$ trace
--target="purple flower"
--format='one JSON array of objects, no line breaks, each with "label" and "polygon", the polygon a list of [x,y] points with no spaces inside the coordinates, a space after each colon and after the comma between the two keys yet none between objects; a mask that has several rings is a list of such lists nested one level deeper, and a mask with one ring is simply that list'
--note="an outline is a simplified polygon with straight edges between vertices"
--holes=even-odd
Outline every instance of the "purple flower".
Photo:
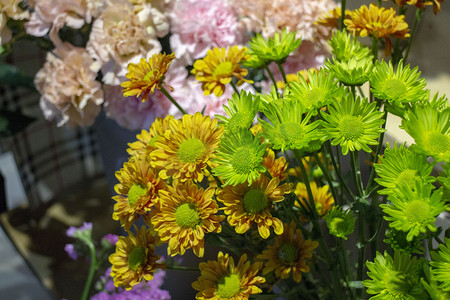
[{"label": "purple flower", "polygon": [[84,222],[82,226],[78,227],[70,226],[68,230],[67,228],[66,235],[69,237],[74,237],[74,236],[78,231],[83,232],[91,231],[92,229],[92,223],[90,222]]},{"label": "purple flower", "polygon": [[119,236],[114,234],[108,233],[110,234],[107,234],[101,239],[107,241],[112,245],[115,245],[119,238]]},{"label": "purple flower", "polygon": [[78,256],[78,254],[76,250],[75,249],[74,244],[66,244],[64,248],[69,257],[74,260],[77,260]]}]

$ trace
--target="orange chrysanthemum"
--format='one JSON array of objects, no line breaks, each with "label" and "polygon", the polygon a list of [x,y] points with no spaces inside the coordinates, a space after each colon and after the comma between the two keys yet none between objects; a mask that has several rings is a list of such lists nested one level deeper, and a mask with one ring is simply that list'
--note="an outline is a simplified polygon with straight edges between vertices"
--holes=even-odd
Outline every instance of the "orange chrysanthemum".
[{"label": "orange chrysanthemum", "polygon": [[142,101],[146,101],[149,94],[154,92],[155,89],[161,89],[165,74],[167,71],[170,64],[175,57],[174,53],[168,55],[159,53],[153,55],[148,61],[142,57],[138,64],[130,63],[128,66],[128,72],[125,76],[130,80],[121,83],[123,90],[123,95],[127,97],[130,96],[134,96],[139,97],[142,93]]},{"label": "orange chrysanthemum", "polygon": [[284,230],[283,234],[275,238],[274,244],[270,246],[259,255],[258,254],[257,259],[266,260],[263,271],[263,274],[267,274],[274,271],[276,277],[279,278],[284,279],[288,278],[290,273],[292,272],[294,280],[298,283],[302,280],[302,273],[309,272],[310,269],[308,264],[310,259],[311,259],[313,250],[318,247],[318,242],[309,239],[305,240],[300,229],[295,229],[295,223],[291,222],[290,224],[284,224]]},{"label": "orange chrysanthemum", "polygon": [[166,190],[160,190],[160,199],[158,209],[152,212],[151,221],[162,242],[168,243],[168,254],[173,256],[177,254],[183,255],[187,249],[192,248],[195,255],[202,257],[204,253],[204,235],[209,232],[221,233],[221,227],[220,222],[224,219],[223,215],[215,215],[219,210],[219,206],[213,198],[215,191],[212,187],[205,190],[198,188],[196,184],[191,181],[186,182],[177,184],[174,188],[169,186]]},{"label": "orange chrysanthemum", "polygon": [[244,82],[253,83],[253,81],[243,78],[248,74],[248,70],[240,66],[240,62],[249,60],[251,57],[247,52],[248,48],[244,47],[240,49],[236,46],[232,47],[230,46],[227,52],[226,48],[218,48],[216,47],[211,50],[208,50],[206,57],[195,61],[191,73],[195,75],[196,79],[202,83],[202,88],[205,95],[209,95],[213,93],[218,97],[224,93],[225,89],[225,85],[231,82],[233,77],[238,79],[237,86],[241,86]]},{"label": "orange chrysanthemum", "polygon": [[263,159],[262,164],[268,171],[271,176],[279,178],[281,182],[282,181],[285,180],[288,176],[286,172],[286,170],[288,166],[288,164],[285,157],[280,157],[276,159],[275,158],[275,154],[273,150],[269,148],[268,147],[266,156]]},{"label": "orange chrysanthemum", "polygon": [[119,181],[114,188],[117,195],[112,198],[117,202],[114,206],[113,219],[120,220],[121,225],[128,231],[134,222],[142,216],[147,223],[149,220],[149,212],[158,200],[158,191],[165,188],[166,184],[156,175],[150,164],[148,156],[132,156],[115,175]]},{"label": "orange chrysanthemum", "polygon": [[280,180],[276,177],[270,180],[264,175],[262,175],[251,184],[245,183],[234,186],[229,185],[224,187],[218,196],[218,201],[222,202],[225,206],[224,210],[230,225],[235,227],[237,233],[242,234],[249,230],[253,224],[257,225],[258,231],[261,237],[265,239],[269,237],[270,233],[270,227],[273,227],[275,233],[279,235],[283,232],[282,222],[277,218],[273,217],[270,212],[273,207],[275,202],[280,202],[285,199],[284,194],[289,193],[290,189],[288,184],[279,185]]},{"label": "orange chrysanthemum", "polygon": [[116,244],[116,251],[109,256],[109,261],[112,265],[111,270],[111,275],[114,281],[114,285],[117,287],[123,286],[126,290],[130,290],[134,286],[144,280],[148,281],[153,279],[153,274],[156,269],[165,267],[164,265],[156,262],[160,259],[160,256],[155,255],[155,240],[151,230],[146,230],[145,226],[142,226],[140,230],[138,230],[135,236],[130,231],[128,237],[121,236]]},{"label": "orange chrysanthemum", "polygon": [[[428,1],[418,0],[395,0],[396,3],[400,6],[402,6],[406,4],[410,5],[414,5],[418,8],[423,10],[426,6],[433,5],[433,10],[434,14],[438,14],[436,13],[439,12],[441,8],[441,3],[445,0],[432,0]],[[384,0],[386,1],[388,0]]]},{"label": "orange chrysanthemum", "polygon": [[158,174],[162,179],[166,179],[170,177],[182,181],[191,180],[202,181],[204,176],[203,171],[218,145],[224,129],[223,126],[218,126],[218,119],[212,119],[208,116],[203,116],[198,112],[193,115],[184,115],[181,120],[170,120],[169,129],[154,142],[157,149],[150,153],[152,160],[152,166],[162,169]]},{"label": "orange chrysanthemum", "polygon": [[[342,13],[341,7],[337,7],[334,9],[324,13],[318,20],[314,22],[316,24],[326,26],[333,28],[338,28],[339,20],[341,19]],[[351,14],[351,10],[345,10],[345,18],[349,18]]]},{"label": "orange chrysanthemum", "polygon": [[[334,204],[334,199],[329,192],[329,186],[327,185],[319,188],[315,182],[311,182],[310,185],[312,193],[314,200],[316,210],[319,217],[323,217],[332,207]],[[295,202],[295,206],[300,207],[308,207],[309,202],[309,198],[305,184],[301,182],[298,182],[296,188],[295,192],[301,204],[297,201]],[[307,221],[307,217],[301,216],[302,221]]]},{"label": "orange chrysanthemum", "polygon": [[217,261],[213,261],[203,262],[199,264],[201,275],[198,280],[192,283],[192,287],[198,292],[195,299],[202,300],[243,300],[248,299],[250,295],[260,293],[263,291],[256,286],[265,282],[265,278],[257,276],[263,264],[259,262],[251,264],[247,260],[247,254],[242,254],[236,267],[233,258],[226,254],[219,252]]}]

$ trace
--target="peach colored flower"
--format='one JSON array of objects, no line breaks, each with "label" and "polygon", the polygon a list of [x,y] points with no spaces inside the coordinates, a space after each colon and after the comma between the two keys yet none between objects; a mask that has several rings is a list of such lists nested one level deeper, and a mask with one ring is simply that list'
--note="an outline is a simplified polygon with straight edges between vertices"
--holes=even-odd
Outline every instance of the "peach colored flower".
[{"label": "peach colored flower", "polygon": [[128,0],[133,4],[135,13],[138,17],[140,21],[146,29],[148,34],[152,36],[163,37],[168,34],[170,25],[168,13],[166,12],[169,7],[171,0],[154,0],[150,1],[146,0]]},{"label": "peach colored flower", "polygon": [[51,53],[47,53],[47,60],[44,65],[37,73],[34,82],[37,89],[41,93],[40,105],[45,117],[50,120],[56,119],[58,127],[68,123],[69,126],[84,125],[91,125],[95,119],[100,110],[100,106],[103,102],[103,94],[100,83],[95,80],[100,66],[95,62],[91,58],[84,48],[75,47],[67,43],[62,43]]},{"label": "peach colored flower", "polygon": [[10,29],[6,25],[7,19],[21,20],[29,18],[29,12],[21,9],[19,6],[20,0],[0,0],[0,45],[7,43],[11,38],[12,34]]}]

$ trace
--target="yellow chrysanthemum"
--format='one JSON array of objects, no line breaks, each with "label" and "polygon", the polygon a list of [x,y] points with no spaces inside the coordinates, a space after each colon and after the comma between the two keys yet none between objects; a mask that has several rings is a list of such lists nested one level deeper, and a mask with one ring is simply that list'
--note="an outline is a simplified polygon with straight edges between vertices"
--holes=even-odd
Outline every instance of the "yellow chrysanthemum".
[{"label": "yellow chrysanthemum", "polygon": [[221,227],[220,222],[224,219],[223,215],[215,215],[219,210],[219,206],[213,198],[215,191],[212,187],[204,190],[191,181],[177,184],[174,188],[169,186],[166,190],[160,190],[160,200],[158,210],[153,211],[151,221],[162,242],[168,243],[168,254],[173,256],[177,254],[183,255],[187,249],[192,248],[195,255],[202,257],[204,253],[204,235],[209,232],[221,233]]},{"label": "yellow chrysanthemum", "polygon": [[[329,186],[327,185],[319,188],[315,182],[310,183],[311,190],[314,200],[317,213],[322,218],[332,207],[334,203],[334,200],[332,196],[329,192]],[[295,206],[300,207],[308,207],[309,202],[309,198],[305,183],[299,182],[296,187],[295,193],[301,203],[301,204],[297,201],[295,202]],[[302,216],[303,222],[308,220]]]},{"label": "yellow chrysanthemum", "polygon": [[[293,81],[300,82],[300,76],[307,82],[305,83],[309,83],[309,79],[308,72],[309,71],[312,73],[316,72],[319,70],[315,68],[311,68],[309,69],[304,69],[297,72],[299,73],[295,74],[286,74],[286,79],[289,86],[290,81],[291,82],[295,82]],[[282,90],[284,90],[286,86],[285,82],[283,81],[277,81],[276,83],[277,89]]]},{"label": "yellow chrysanthemum", "polygon": [[164,76],[167,71],[170,64],[175,57],[174,53],[168,55],[159,53],[153,55],[148,61],[142,57],[138,64],[130,63],[128,66],[128,72],[125,76],[130,80],[121,83],[124,97],[133,96],[139,97],[142,93],[142,101],[146,101],[148,97],[149,93],[153,93],[155,89],[160,89],[164,80]]},{"label": "yellow chrysanthemum", "polygon": [[242,234],[249,230],[253,224],[257,225],[258,231],[261,237],[265,239],[269,237],[270,233],[270,227],[273,227],[275,233],[279,235],[283,232],[282,222],[277,218],[273,217],[270,212],[275,202],[280,202],[285,199],[284,194],[289,193],[290,189],[288,184],[279,185],[280,180],[277,177],[270,180],[264,175],[262,175],[250,185],[244,183],[233,186],[229,185],[224,187],[218,196],[218,201],[222,202],[225,206],[224,210],[230,225],[234,227],[237,233]]},{"label": "yellow chrysanthemum", "polygon": [[[418,8],[423,10],[425,7],[429,5],[433,5],[433,10],[434,14],[438,14],[436,13],[439,12],[441,8],[441,3],[445,0],[432,0],[428,1],[420,0],[395,0],[396,3],[400,6],[402,6],[406,4],[410,5],[414,5]],[[386,1],[388,0],[383,0]]]},{"label": "yellow chrysanthemum", "polygon": [[169,129],[154,142],[157,149],[151,152],[152,166],[162,169],[158,174],[163,180],[172,177],[181,181],[194,180],[199,182],[203,180],[204,175],[202,170],[206,167],[209,160],[219,143],[224,130],[222,126],[217,126],[218,120],[212,119],[208,116],[203,116],[198,112],[193,115],[184,115],[181,120],[170,119]]},{"label": "yellow chrysanthemum", "polygon": [[148,131],[144,129],[140,132],[142,133],[136,135],[137,141],[132,143],[128,143],[129,149],[128,147],[127,151],[130,155],[141,154],[148,154],[156,149],[154,143],[158,137],[164,134],[164,132],[170,128],[169,125],[172,119],[173,121],[175,117],[171,115],[167,115],[164,119],[157,117],[150,127]]},{"label": "yellow chrysanthemum", "polygon": [[270,246],[259,255],[258,254],[257,259],[266,260],[263,271],[264,275],[274,271],[276,277],[279,278],[284,279],[288,278],[290,273],[292,272],[294,280],[298,283],[302,280],[302,273],[309,272],[310,268],[308,264],[310,259],[312,258],[313,250],[318,247],[319,243],[309,239],[305,240],[300,229],[295,229],[295,223],[291,222],[290,224],[284,224],[284,230],[283,234],[275,238],[274,244]]},{"label": "yellow chrysanthemum", "polygon": [[142,226],[140,230],[137,230],[136,236],[130,231],[128,237],[121,236],[116,244],[116,251],[109,256],[109,261],[112,265],[111,270],[111,276],[113,277],[115,286],[118,287],[123,286],[126,290],[130,290],[134,286],[142,281],[143,279],[149,281],[153,279],[153,274],[156,269],[165,267],[164,265],[156,262],[160,259],[160,256],[154,254],[155,250],[155,239],[150,229],[146,230],[145,226]]},{"label": "yellow chrysanthemum", "polygon": [[252,57],[247,52],[248,48],[244,47],[240,49],[236,46],[232,47],[230,46],[227,52],[226,48],[218,48],[216,47],[211,50],[208,50],[206,57],[195,61],[191,73],[195,75],[196,79],[202,83],[202,88],[205,95],[209,95],[213,93],[218,97],[224,93],[225,89],[225,85],[231,82],[233,77],[238,79],[237,86],[241,86],[244,82],[253,83],[253,81],[244,78],[248,73],[247,69],[241,67],[240,63],[249,59]]},{"label": "yellow chrysanthemum", "polygon": [[266,154],[266,155],[263,159],[262,164],[268,171],[271,176],[279,178],[281,182],[282,181],[286,179],[288,175],[286,172],[288,165],[284,156],[275,159],[275,154],[273,150],[269,148],[268,147]]},{"label": "yellow chrysanthemum", "polygon": [[120,220],[121,225],[128,231],[134,222],[142,216],[147,223],[149,220],[149,212],[158,200],[158,191],[165,188],[166,184],[156,175],[150,164],[148,156],[132,156],[115,175],[119,181],[114,188],[117,195],[112,198],[117,202],[114,206],[113,219]]},{"label": "yellow chrysanthemum", "polygon": [[[314,24],[321,25],[333,28],[338,28],[338,24],[341,18],[342,14],[342,12],[341,7],[336,7],[336,8],[327,12],[323,13],[323,14],[318,20],[314,22]],[[351,11],[349,10],[345,10],[345,18],[349,18],[350,14],[351,16]]]},{"label": "yellow chrysanthemum", "polygon": [[193,282],[192,286],[195,290],[199,291],[195,298],[199,300],[243,300],[248,299],[250,295],[260,293],[263,291],[256,286],[265,282],[264,278],[257,275],[262,267],[262,263],[258,262],[253,264],[247,261],[247,254],[242,254],[236,267],[233,258],[226,254],[219,252],[217,261],[200,262],[199,267],[201,274],[197,281]]}]

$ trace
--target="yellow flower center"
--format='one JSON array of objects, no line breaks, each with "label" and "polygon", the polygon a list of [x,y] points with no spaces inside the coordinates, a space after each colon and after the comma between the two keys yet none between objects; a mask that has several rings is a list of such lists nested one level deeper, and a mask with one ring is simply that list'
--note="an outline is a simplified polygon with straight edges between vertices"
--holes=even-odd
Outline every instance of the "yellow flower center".
[{"label": "yellow flower center", "polygon": [[303,132],[302,127],[298,124],[294,122],[288,122],[286,123],[282,123],[280,126],[280,132],[281,136],[285,139],[288,144],[290,144],[303,138]]},{"label": "yellow flower center", "polygon": [[191,138],[182,142],[179,147],[177,154],[181,161],[185,163],[195,163],[197,159],[201,158],[206,148],[201,140],[195,138]]},{"label": "yellow flower center", "polygon": [[249,118],[246,114],[239,112],[238,112],[232,116],[229,120],[227,125],[229,130],[232,131],[234,131],[239,128],[246,128],[249,126],[249,122],[251,125],[251,120],[249,120]]},{"label": "yellow flower center", "polygon": [[187,203],[182,203],[176,210],[175,216],[176,222],[180,227],[185,228],[193,228],[200,224],[200,220],[201,220],[198,214],[197,210],[193,204]]},{"label": "yellow flower center", "polygon": [[138,246],[133,249],[129,254],[128,259],[128,264],[130,269],[134,271],[138,269],[139,267],[144,265],[146,262],[146,252],[144,248]]},{"label": "yellow flower center", "polygon": [[266,196],[262,190],[258,189],[251,189],[245,193],[243,200],[243,203],[245,211],[249,213],[258,213],[267,208],[269,203],[269,202]]},{"label": "yellow flower center", "polygon": [[396,182],[398,186],[406,185],[407,186],[413,187],[415,178],[418,178],[418,176],[416,176],[417,171],[415,170],[409,169],[405,169],[398,175],[395,181]]},{"label": "yellow flower center", "polygon": [[237,174],[246,174],[250,172],[256,168],[260,162],[258,159],[258,157],[254,151],[250,148],[246,146],[245,146],[238,148],[234,154],[231,160],[231,164],[233,168]]},{"label": "yellow flower center", "polygon": [[280,248],[278,252],[278,256],[280,260],[284,263],[291,264],[295,262],[297,260],[298,250],[293,244],[289,243],[284,243]]},{"label": "yellow flower center", "polygon": [[326,92],[324,89],[317,88],[313,88],[307,92],[303,100],[306,107],[309,107],[314,105],[314,104],[323,102],[325,98]]},{"label": "yellow flower center", "polygon": [[391,80],[387,80],[384,84],[384,93],[389,97],[392,99],[396,99],[401,98],[407,93],[407,89],[404,83],[401,81],[397,79],[389,79]]},{"label": "yellow flower center", "polygon": [[430,215],[429,205],[424,201],[422,200],[412,200],[412,201],[406,204],[404,210],[404,212],[405,216],[410,223],[419,224],[421,224],[426,223],[431,216]]},{"label": "yellow flower center", "polygon": [[147,192],[145,187],[141,184],[137,183],[134,183],[130,188],[128,192],[128,201],[131,207],[133,207],[135,203],[139,200],[141,196],[145,196]]},{"label": "yellow flower center", "polygon": [[425,136],[425,143],[428,149],[430,150],[431,154],[440,154],[449,151],[450,147],[450,137],[447,136],[440,132],[428,132]]},{"label": "yellow flower center", "polygon": [[217,289],[217,293],[221,299],[227,299],[237,295],[240,291],[240,287],[241,281],[238,274],[230,274],[222,277],[218,280]]},{"label": "yellow flower center", "polygon": [[222,62],[214,69],[213,74],[214,76],[219,77],[225,75],[231,75],[233,66],[232,62],[228,61],[223,61],[225,62]]},{"label": "yellow flower center", "polygon": [[341,121],[339,125],[339,130],[343,137],[348,140],[356,140],[362,136],[364,132],[364,124],[360,118],[355,116],[347,115]]}]

